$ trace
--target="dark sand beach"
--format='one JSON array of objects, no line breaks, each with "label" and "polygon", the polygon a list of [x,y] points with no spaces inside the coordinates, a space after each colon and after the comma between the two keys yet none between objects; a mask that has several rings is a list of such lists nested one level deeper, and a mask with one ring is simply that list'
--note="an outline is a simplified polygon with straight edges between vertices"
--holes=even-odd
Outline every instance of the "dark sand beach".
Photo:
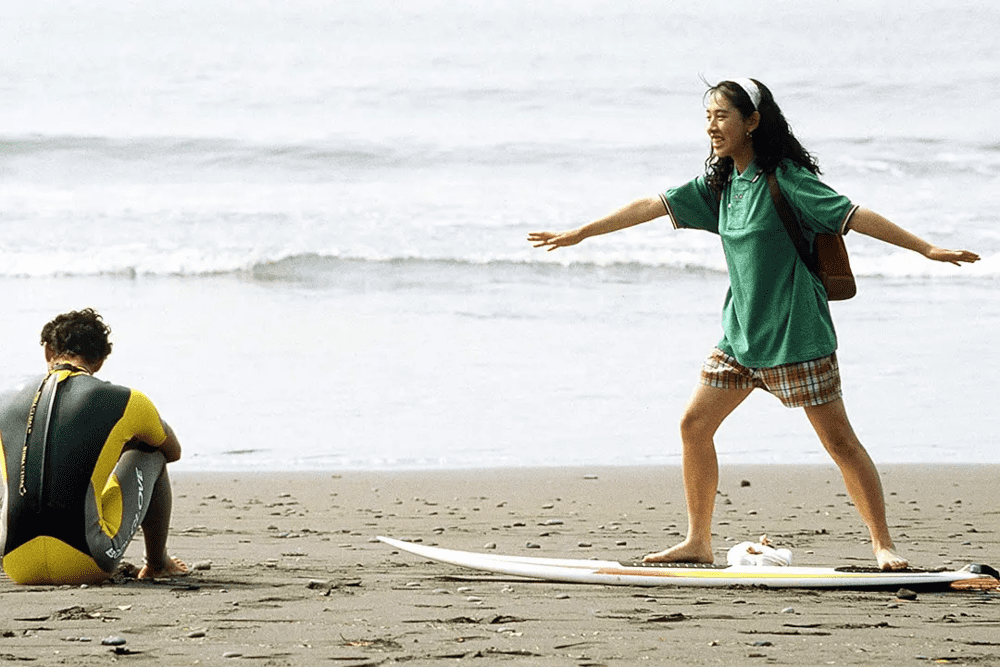
[{"label": "dark sand beach", "polygon": [[[686,524],[679,469],[643,467],[462,470],[423,472],[277,473],[176,473],[172,553],[197,569],[188,577],[149,583],[126,579],[93,587],[18,586],[0,577],[0,662],[12,664],[316,665],[451,664],[599,665],[664,664],[906,665],[935,664],[978,665],[1000,663],[1000,595],[996,592],[919,592],[915,599],[900,599],[895,592],[796,591],[749,588],[637,588],[546,583],[480,574],[400,553],[373,539],[380,534],[461,549],[515,554],[633,560],[677,541]],[[722,562],[730,545],[767,533],[778,546],[790,547],[799,565],[869,565],[872,561],[867,536],[834,468],[823,466],[723,466],[716,515],[716,560]],[[970,562],[1000,565],[1000,512],[996,494],[997,466],[890,466],[882,469],[890,520],[900,549],[917,568],[958,567]],[[140,565],[142,547],[136,542],[125,559]],[[101,644],[110,637],[125,641],[119,647]]]}]

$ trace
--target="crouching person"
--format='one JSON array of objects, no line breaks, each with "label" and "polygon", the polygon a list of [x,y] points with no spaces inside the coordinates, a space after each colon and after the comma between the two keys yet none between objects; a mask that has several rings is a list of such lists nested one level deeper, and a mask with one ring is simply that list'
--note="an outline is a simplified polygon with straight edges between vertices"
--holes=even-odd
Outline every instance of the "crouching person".
[{"label": "crouching person", "polygon": [[129,544],[141,525],[145,546],[145,562],[139,573],[140,579],[187,574],[187,565],[168,555],[166,546],[173,497],[166,465],[179,459],[182,450],[171,428],[161,418],[152,403],[143,393],[94,378],[112,349],[109,329],[95,310],[89,309],[61,314],[42,328],[41,340],[48,369],[46,376],[0,396],[0,470],[3,476],[3,502],[0,511],[0,541],[3,570],[13,581],[24,584],[88,584],[101,582],[114,573]]}]

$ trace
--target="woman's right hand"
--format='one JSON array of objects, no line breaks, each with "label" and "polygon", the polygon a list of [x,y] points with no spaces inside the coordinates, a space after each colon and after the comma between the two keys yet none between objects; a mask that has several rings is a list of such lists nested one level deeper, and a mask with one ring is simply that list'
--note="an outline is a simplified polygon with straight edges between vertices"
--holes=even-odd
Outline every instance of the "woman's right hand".
[{"label": "woman's right hand", "polygon": [[557,233],[547,232],[530,232],[526,239],[536,247],[547,247],[548,252],[557,249],[555,248],[570,246],[577,244],[584,238],[578,229],[569,231]]},{"label": "woman's right hand", "polygon": [[624,207],[600,219],[573,230],[556,233],[548,232],[530,232],[526,239],[537,247],[547,247],[548,252],[560,247],[575,245],[589,237],[610,233],[649,221],[667,213],[664,202],[658,197],[653,197],[637,199]]}]

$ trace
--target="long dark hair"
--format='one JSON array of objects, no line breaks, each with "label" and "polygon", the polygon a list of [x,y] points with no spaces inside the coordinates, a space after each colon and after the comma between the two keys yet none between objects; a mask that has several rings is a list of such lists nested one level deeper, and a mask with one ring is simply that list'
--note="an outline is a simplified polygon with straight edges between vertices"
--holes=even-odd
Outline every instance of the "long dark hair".
[{"label": "long dark hair", "polygon": [[[756,110],[760,113],[760,122],[752,134],[752,143],[757,165],[767,174],[773,173],[783,159],[788,159],[817,175],[821,173],[817,161],[794,136],[788,123],[769,89],[753,78],[761,93],[760,102]],[[723,95],[734,106],[744,119],[749,118],[755,110],[749,95],[739,84],[727,80],[710,87],[705,94],[705,101],[718,94]],[[705,178],[712,190],[720,193],[732,175],[734,164],[732,157],[718,158],[711,152],[705,163]]]}]

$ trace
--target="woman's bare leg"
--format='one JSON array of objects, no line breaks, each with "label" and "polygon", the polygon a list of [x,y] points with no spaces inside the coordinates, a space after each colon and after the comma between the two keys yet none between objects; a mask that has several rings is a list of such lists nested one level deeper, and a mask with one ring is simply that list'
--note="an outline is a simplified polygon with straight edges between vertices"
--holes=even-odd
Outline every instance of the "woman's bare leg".
[{"label": "woman's bare leg", "polygon": [[895,548],[888,529],[883,491],[877,469],[850,424],[843,401],[839,399],[830,403],[805,408],[806,414],[822,443],[840,469],[848,492],[871,534],[873,549],[880,568],[884,570],[905,569],[908,565],[907,561],[895,553]]},{"label": "woman's bare leg", "polygon": [[753,389],[721,389],[700,384],[696,389],[684,412],[681,423],[683,476],[689,526],[686,539],[681,543],[663,551],[644,556],[644,562],[686,562],[711,563],[714,559],[712,551],[712,519],[718,483],[718,464],[714,440],[714,435],[722,423],[745,399]]}]

